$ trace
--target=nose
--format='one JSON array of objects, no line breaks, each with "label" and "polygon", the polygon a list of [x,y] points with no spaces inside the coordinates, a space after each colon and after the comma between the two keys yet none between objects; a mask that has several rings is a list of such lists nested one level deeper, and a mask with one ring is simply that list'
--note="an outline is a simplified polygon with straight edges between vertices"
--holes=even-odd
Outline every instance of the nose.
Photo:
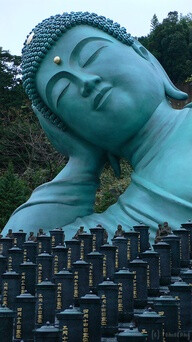
[{"label": "nose", "polygon": [[96,75],[86,75],[81,78],[81,81],[80,92],[83,97],[88,97],[96,87],[101,81],[101,77],[100,77]]}]

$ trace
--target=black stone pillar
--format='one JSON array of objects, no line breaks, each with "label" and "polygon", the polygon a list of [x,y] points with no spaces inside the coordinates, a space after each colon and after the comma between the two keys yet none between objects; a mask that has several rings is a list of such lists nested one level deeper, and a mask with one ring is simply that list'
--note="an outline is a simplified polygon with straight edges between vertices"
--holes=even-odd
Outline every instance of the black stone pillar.
[{"label": "black stone pillar", "polygon": [[93,236],[92,234],[89,234],[85,232],[81,234],[79,234],[78,238],[80,241],[80,258],[83,260],[87,261],[86,258],[87,254],[92,252]]},{"label": "black stone pillar", "polygon": [[21,282],[21,291],[22,295],[26,291],[32,295],[35,295],[36,276],[37,269],[37,265],[29,261],[27,261],[21,264],[20,264]]},{"label": "black stone pillar", "polygon": [[190,241],[190,259],[192,259],[192,224],[191,220],[188,220],[188,222],[181,224],[181,226],[189,231],[190,235],[189,237]]},{"label": "black stone pillar", "polygon": [[4,306],[1,306],[0,304],[0,341],[5,342],[12,342],[13,340],[13,325],[15,314],[15,312]]},{"label": "black stone pillar", "polygon": [[148,250],[147,250],[140,255],[143,261],[147,262],[147,276],[148,294],[149,296],[153,296],[158,295],[159,291],[159,285],[160,287],[159,279],[160,277],[159,272],[160,258],[158,253],[150,249]]},{"label": "black stone pillar", "polygon": [[171,281],[171,247],[168,243],[164,242],[160,242],[158,243],[153,245],[154,250],[159,254],[160,258],[159,272],[160,274],[160,285],[169,285]]},{"label": "black stone pillar", "polygon": [[0,255],[0,294],[2,290],[2,277],[1,277],[3,273],[5,273],[7,269],[7,257],[6,257],[1,254]]},{"label": "black stone pillar", "polygon": [[21,275],[17,273],[14,271],[7,271],[1,276],[2,278],[2,304],[10,308],[10,309],[14,309],[15,307],[15,300],[16,296],[20,294],[21,282]]},{"label": "black stone pillar", "polygon": [[118,285],[116,284],[112,281],[106,280],[98,285],[98,294],[101,298],[102,301],[101,306],[101,322],[102,336],[114,336],[117,331],[118,325]]},{"label": "black stone pillar", "polygon": [[8,250],[12,248],[13,246],[13,238],[5,237],[3,238],[1,238],[0,241],[0,254],[1,254],[7,257],[8,255]]},{"label": "black stone pillar", "polygon": [[59,245],[63,245],[64,243],[64,232],[62,228],[56,228],[50,231],[51,243],[51,247],[53,248]]},{"label": "black stone pillar", "polygon": [[37,237],[38,254],[40,254],[44,252],[49,253],[47,254],[51,254],[51,237],[46,235],[41,235]]},{"label": "black stone pillar", "polygon": [[118,317],[119,321],[124,322],[130,321],[133,317],[134,302],[133,301],[133,285],[134,273],[129,271],[128,269],[122,269],[115,273],[114,278],[114,282],[118,284]]},{"label": "black stone pillar", "polygon": [[38,255],[36,259],[37,269],[37,277],[36,281],[37,283],[41,283],[42,281],[46,279],[51,280],[52,278],[52,270],[53,256],[45,252]]},{"label": "black stone pillar", "polygon": [[63,270],[56,274],[55,275],[54,277],[56,286],[56,311],[58,312],[62,311],[66,309],[71,305],[73,304],[74,287],[73,278],[73,273],[65,269],[63,269]]},{"label": "black stone pillar", "polygon": [[72,239],[65,242],[67,248],[69,249],[68,254],[68,269],[71,269],[73,263],[80,259],[80,241],[76,239]]},{"label": "black stone pillar", "polygon": [[19,232],[13,232],[14,244],[14,246],[15,244],[18,248],[23,249],[23,245],[26,239],[26,233],[22,231],[17,231]]},{"label": "black stone pillar", "polygon": [[83,296],[89,292],[90,276],[90,265],[86,262],[83,260],[79,260],[73,263],[74,287],[74,298],[75,304],[79,304],[79,300],[81,296]]},{"label": "black stone pillar", "polygon": [[35,327],[35,308],[36,298],[30,294],[26,292],[25,293],[20,295],[16,297],[16,311],[15,332],[15,337],[14,342],[23,340],[28,342],[32,342],[34,341],[33,336],[33,330]]},{"label": "black stone pillar", "polygon": [[105,243],[105,229],[100,225],[98,225],[98,226],[94,228],[90,228],[91,234],[93,234],[93,240],[92,251],[100,251],[100,247]]},{"label": "black stone pillar", "polygon": [[181,241],[180,237],[172,233],[162,238],[162,241],[167,243],[170,244],[171,250],[171,275],[175,276],[179,275],[180,271],[180,267],[181,251]]},{"label": "black stone pillar", "polygon": [[147,336],[149,335],[139,332],[138,328],[135,328],[131,327],[118,334],[117,335],[117,341],[120,342],[147,342]]},{"label": "black stone pillar", "polygon": [[139,255],[140,251],[140,233],[132,230],[132,229],[129,231],[124,233],[124,236],[127,240],[127,257],[128,263],[133,260]]},{"label": "black stone pillar", "polygon": [[88,254],[87,255],[87,261],[90,265],[90,273],[92,273],[92,282],[90,277],[90,280],[89,278],[90,284],[90,289],[96,290],[98,284],[102,282],[103,280],[103,261],[104,255],[96,251]]},{"label": "black stone pillar", "polygon": [[[55,327],[48,322],[45,323],[47,324],[42,326],[42,327],[35,329],[34,334],[35,334],[35,338],[34,341],[37,342],[57,342],[61,341],[59,339],[60,332],[59,334],[59,329]],[[67,339],[66,341],[68,341]]]},{"label": "black stone pillar", "polygon": [[20,272],[20,265],[23,261],[23,250],[15,246],[8,250],[8,271],[9,271],[13,270],[18,273]]},{"label": "black stone pillar", "polygon": [[83,314],[83,341],[96,342],[101,342],[101,298],[97,296],[94,294],[90,293],[80,298],[80,308]]},{"label": "black stone pillar", "polygon": [[52,324],[54,324],[55,320],[56,299],[56,285],[46,279],[46,280],[36,285],[36,293],[37,297],[36,308],[36,326],[40,326],[48,321]]},{"label": "black stone pillar", "polygon": [[25,261],[29,260],[34,263],[36,262],[37,252],[37,242],[31,241],[26,241],[23,245],[23,262],[27,262]]},{"label": "black stone pillar", "polygon": [[118,265],[118,269],[121,269],[128,266],[127,254],[128,242],[126,238],[122,237],[117,237],[112,240],[113,245],[117,247],[118,249]]},{"label": "black stone pillar", "polygon": [[63,311],[56,315],[59,321],[59,328],[61,332],[60,335],[60,342],[66,341],[73,342],[83,342],[83,314],[79,309],[72,306],[70,308]]},{"label": "black stone pillar", "polygon": [[140,233],[140,252],[144,252],[144,251],[149,249],[150,246],[149,241],[149,226],[144,225],[144,224],[141,223],[138,225],[133,226],[133,227],[135,231]]},{"label": "black stone pillar", "polygon": [[133,272],[134,272],[134,298],[134,307],[137,308],[144,308],[147,304],[147,262],[144,261],[138,258],[137,258],[129,263],[129,270]]},{"label": "black stone pillar", "polygon": [[163,325],[164,317],[158,314],[150,308],[146,310],[141,314],[135,315],[137,324],[138,324],[138,328],[140,332],[148,334],[147,341],[150,342],[163,342],[163,338],[164,334]]},{"label": "black stone pillar", "polygon": [[164,295],[153,300],[153,307],[156,312],[160,315],[164,315],[164,329],[166,342],[179,342],[180,319],[180,300],[173,297],[173,296],[168,295]]},{"label": "black stone pillar", "polygon": [[67,268],[68,264],[68,248],[67,248],[62,245],[57,245],[57,246],[52,248],[53,262],[53,270],[52,274],[54,275],[56,274],[64,268]]},{"label": "black stone pillar", "polygon": [[182,281],[181,281],[173,283],[169,286],[170,292],[171,295],[177,299],[180,299],[180,315],[181,331],[186,333],[192,329],[192,315],[191,290],[191,286],[186,283]]},{"label": "black stone pillar", "polygon": [[103,261],[103,274],[104,278],[114,279],[114,274],[118,269],[118,251],[117,247],[109,244],[105,244],[101,246],[100,251],[104,256]]},{"label": "black stone pillar", "polygon": [[184,282],[185,282],[191,286],[192,286],[192,269],[188,269],[184,271],[181,271],[180,276]]},{"label": "black stone pillar", "polygon": [[190,261],[190,234],[189,230],[188,230],[184,228],[180,228],[182,229],[174,230],[173,233],[178,236],[179,236],[181,240],[180,241],[180,258],[181,258],[180,262],[180,266],[183,267],[189,267]]}]

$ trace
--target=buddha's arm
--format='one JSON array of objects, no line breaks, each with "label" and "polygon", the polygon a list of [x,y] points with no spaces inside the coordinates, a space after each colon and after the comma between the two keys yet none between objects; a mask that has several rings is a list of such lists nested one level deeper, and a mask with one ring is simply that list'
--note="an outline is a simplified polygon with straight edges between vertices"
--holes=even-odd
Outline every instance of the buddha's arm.
[{"label": "buddha's arm", "polygon": [[99,177],[105,162],[106,158],[105,152],[80,138],[75,135],[69,130],[63,131],[52,124],[39,113],[35,107],[33,109],[49,139],[58,151],[65,155],[69,155],[69,162],[53,181],[44,184],[35,189],[28,201],[15,210],[3,231],[4,235],[10,227],[13,230],[23,229],[27,232],[32,231],[36,231],[40,228],[44,228],[44,230],[49,230],[53,228],[66,225],[74,221],[77,217],[81,217],[89,215],[93,213],[93,208],[95,200],[95,195],[99,182]]},{"label": "buddha's arm", "polygon": [[14,230],[23,229],[26,231],[36,231],[40,228],[44,228],[45,231],[55,227],[63,226],[72,222],[78,217],[82,217],[93,213],[93,208],[95,200],[95,195],[99,182],[99,178],[100,168],[95,165],[88,160],[78,160],[75,158],[70,158],[68,163],[56,178],[52,181],[44,184],[35,189],[28,201],[15,210],[3,231],[4,235],[9,228]]}]

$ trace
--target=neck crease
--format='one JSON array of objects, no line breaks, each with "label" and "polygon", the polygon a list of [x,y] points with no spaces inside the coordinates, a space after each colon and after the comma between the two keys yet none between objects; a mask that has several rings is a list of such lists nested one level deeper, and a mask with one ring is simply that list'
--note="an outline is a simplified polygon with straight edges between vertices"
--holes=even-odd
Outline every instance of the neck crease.
[{"label": "neck crease", "polygon": [[137,168],[144,167],[148,164],[149,160],[153,159],[159,152],[167,142],[172,135],[176,132],[185,119],[188,112],[188,110],[179,110],[173,109],[167,100],[164,100],[156,109],[151,117],[145,125],[132,140],[128,142],[124,149],[124,154],[125,158],[129,160],[135,170]]}]

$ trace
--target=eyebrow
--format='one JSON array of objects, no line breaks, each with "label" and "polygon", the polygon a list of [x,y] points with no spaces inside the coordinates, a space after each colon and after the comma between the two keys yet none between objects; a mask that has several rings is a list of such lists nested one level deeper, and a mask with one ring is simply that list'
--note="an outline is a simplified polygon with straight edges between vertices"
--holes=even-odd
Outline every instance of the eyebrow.
[{"label": "eyebrow", "polygon": [[90,42],[97,41],[106,41],[111,43],[113,42],[109,39],[100,37],[90,37],[86,38],[77,43],[77,44],[72,51],[70,56],[69,63],[72,64],[74,62],[75,58],[76,55],[80,55],[79,54],[84,47],[85,46]]}]

